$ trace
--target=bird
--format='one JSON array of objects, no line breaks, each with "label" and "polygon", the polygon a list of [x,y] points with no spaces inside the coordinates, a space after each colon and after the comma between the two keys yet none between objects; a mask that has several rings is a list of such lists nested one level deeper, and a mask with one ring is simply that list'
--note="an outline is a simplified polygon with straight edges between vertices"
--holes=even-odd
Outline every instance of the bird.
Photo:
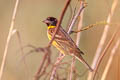
[{"label": "bird", "polygon": [[[61,25],[60,25],[59,29],[55,35],[54,39],[52,43],[52,45],[58,49],[63,55],[66,55],[75,56],[75,58],[85,65],[88,69],[88,70],[93,71],[93,70],[90,66],[84,59],[82,56],[83,55],[85,54],[78,48],[78,47],[67,32],[63,29]],[[44,22],[47,26],[47,35],[49,40],[53,39],[52,38],[52,36],[56,29],[57,23],[58,22],[57,18],[53,17],[47,17],[44,21],[43,19],[43,24]]]}]

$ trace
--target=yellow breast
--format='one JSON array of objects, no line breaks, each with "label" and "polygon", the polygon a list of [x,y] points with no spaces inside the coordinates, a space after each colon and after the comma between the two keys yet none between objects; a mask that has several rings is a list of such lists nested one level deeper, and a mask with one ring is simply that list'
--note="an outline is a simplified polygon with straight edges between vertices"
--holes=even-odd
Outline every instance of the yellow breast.
[{"label": "yellow breast", "polygon": [[[51,40],[52,36],[50,35],[48,31],[47,30],[47,35],[49,40]],[[56,27],[54,26],[48,26],[48,30]]]},{"label": "yellow breast", "polygon": [[[61,53],[65,54],[66,53],[60,45],[55,41],[54,42],[53,40],[52,45],[58,49]],[[51,40],[52,37],[48,32],[47,30],[47,35],[49,40]]]},{"label": "yellow breast", "polygon": [[[49,40],[51,40],[52,37],[48,32],[47,30],[47,35]],[[53,41],[52,43],[54,46],[58,46],[59,45],[55,42],[57,41]]]}]

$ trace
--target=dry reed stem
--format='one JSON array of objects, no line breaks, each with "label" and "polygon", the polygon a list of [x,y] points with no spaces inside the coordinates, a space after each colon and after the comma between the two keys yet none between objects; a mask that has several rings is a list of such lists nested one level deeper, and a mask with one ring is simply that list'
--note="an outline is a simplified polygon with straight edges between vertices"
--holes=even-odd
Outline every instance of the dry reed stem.
[{"label": "dry reed stem", "polygon": [[[82,22],[83,22],[83,11],[84,11],[84,2],[81,1],[80,8],[77,14],[75,16],[78,16],[73,18],[73,20],[72,23],[73,25],[70,26],[68,31],[68,34],[70,34],[71,30],[75,22],[74,21],[76,21],[77,17],[80,17],[79,24],[78,24],[78,30],[80,30],[82,26]],[[72,80],[72,76],[73,76],[73,71],[75,67],[74,65],[75,65],[75,60],[76,60],[75,57],[73,56],[73,58],[72,58],[71,69],[70,69],[70,76],[69,76],[69,80]],[[77,37],[76,37],[76,45],[79,46],[79,42],[80,42],[80,32],[77,33]],[[81,9],[82,9],[82,10]],[[75,19],[75,20],[74,20]],[[74,23],[73,23],[74,22]]]},{"label": "dry reed stem", "polygon": [[16,1],[13,13],[11,21],[11,23],[8,35],[7,40],[5,45],[5,49],[4,50],[2,62],[0,70],[0,80],[2,80],[3,72],[5,67],[7,55],[9,43],[12,35],[12,33],[14,26],[15,19],[18,6],[19,2],[19,0],[16,0]]},{"label": "dry reed stem", "polygon": [[[81,29],[83,25],[82,26],[83,21],[83,17],[84,9],[81,13],[80,18],[78,25],[78,30],[82,30]],[[77,35],[76,41],[76,45],[79,46],[80,38],[80,32],[78,32]]]},{"label": "dry reed stem", "polygon": [[86,3],[82,3],[80,9],[79,10],[74,17],[69,27],[68,33],[69,35],[77,19],[85,7],[87,6]]},{"label": "dry reed stem", "polygon": [[[71,0],[66,0],[65,5],[61,13],[60,18],[58,21],[55,31],[53,34],[51,41],[49,42],[48,47],[50,47],[55,37],[55,35],[57,32],[58,31],[62,21],[65,13],[71,1]],[[56,71],[59,64],[58,63],[60,63],[61,60],[64,57],[64,55],[63,56],[60,56],[58,57],[59,58],[61,57],[61,59],[57,59],[57,61],[55,63],[56,66],[54,67],[50,78],[50,80],[54,80],[55,77]],[[61,54],[60,54],[61,55]],[[56,64],[57,64],[57,65]]]},{"label": "dry reed stem", "polygon": [[[118,66],[117,64],[118,69],[117,74],[117,80],[120,80],[120,75],[119,77],[120,73],[120,61],[119,63],[120,59],[120,53],[118,53],[118,58],[117,56],[118,60],[117,58]],[[120,49],[117,51],[120,52]]]},{"label": "dry reed stem", "polygon": [[[49,60],[51,52],[50,50],[46,50],[44,47],[43,50],[44,54],[45,53],[41,62],[40,61],[40,65],[37,72],[36,73],[34,77],[34,80],[39,80],[40,79],[42,75],[44,75],[46,71],[45,72],[46,69],[49,65],[51,61]],[[40,52],[41,50],[42,52],[42,48],[38,48],[41,49]],[[45,63],[46,63],[46,64],[45,65]],[[43,67],[44,67],[44,68],[43,69]],[[43,70],[43,71],[42,72],[42,70]],[[40,73],[41,73],[41,74],[40,75]]]},{"label": "dry reed stem", "polygon": [[95,77],[97,73],[98,69],[99,68],[102,61],[106,53],[110,47],[115,38],[120,31],[120,26],[114,33],[110,40],[109,41],[107,45],[101,54],[100,59],[99,57],[98,62],[94,70],[93,77],[93,79],[91,80],[95,80]]},{"label": "dry reed stem", "polygon": [[106,80],[107,74],[112,63],[115,53],[115,52],[118,48],[120,43],[120,40],[118,40],[112,50],[108,61],[106,66],[105,67],[104,72],[103,72],[101,80]]},{"label": "dry reed stem", "polygon": [[[96,55],[94,57],[92,65],[92,67],[94,70],[98,62],[99,56],[100,58],[101,51],[104,45],[104,43],[106,39],[109,27],[109,25],[106,25],[103,32],[101,39],[99,43],[96,51]],[[107,23],[110,24],[112,17],[115,11],[115,9],[117,5],[118,0],[114,0],[113,5],[112,3],[112,7],[107,19]],[[92,80],[92,73],[90,72],[89,71],[88,80]]]}]

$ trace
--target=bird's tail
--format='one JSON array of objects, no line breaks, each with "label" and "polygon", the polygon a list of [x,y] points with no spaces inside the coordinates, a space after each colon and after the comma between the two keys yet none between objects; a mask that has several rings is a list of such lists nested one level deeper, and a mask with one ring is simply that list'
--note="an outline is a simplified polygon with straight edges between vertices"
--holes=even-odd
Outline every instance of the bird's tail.
[{"label": "bird's tail", "polygon": [[75,59],[76,58],[81,62],[92,72],[93,70],[87,62],[85,61],[81,55],[75,55]]}]

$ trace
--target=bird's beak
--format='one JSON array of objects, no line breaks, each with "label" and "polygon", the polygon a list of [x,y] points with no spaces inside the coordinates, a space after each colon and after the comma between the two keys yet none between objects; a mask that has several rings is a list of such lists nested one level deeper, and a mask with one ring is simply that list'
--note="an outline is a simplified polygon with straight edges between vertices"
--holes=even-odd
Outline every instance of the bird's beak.
[{"label": "bird's beak", "polygon": [[48,24],[46,23],[50,23],[51,22],[47,20],[43,20],[42,22]]}]

